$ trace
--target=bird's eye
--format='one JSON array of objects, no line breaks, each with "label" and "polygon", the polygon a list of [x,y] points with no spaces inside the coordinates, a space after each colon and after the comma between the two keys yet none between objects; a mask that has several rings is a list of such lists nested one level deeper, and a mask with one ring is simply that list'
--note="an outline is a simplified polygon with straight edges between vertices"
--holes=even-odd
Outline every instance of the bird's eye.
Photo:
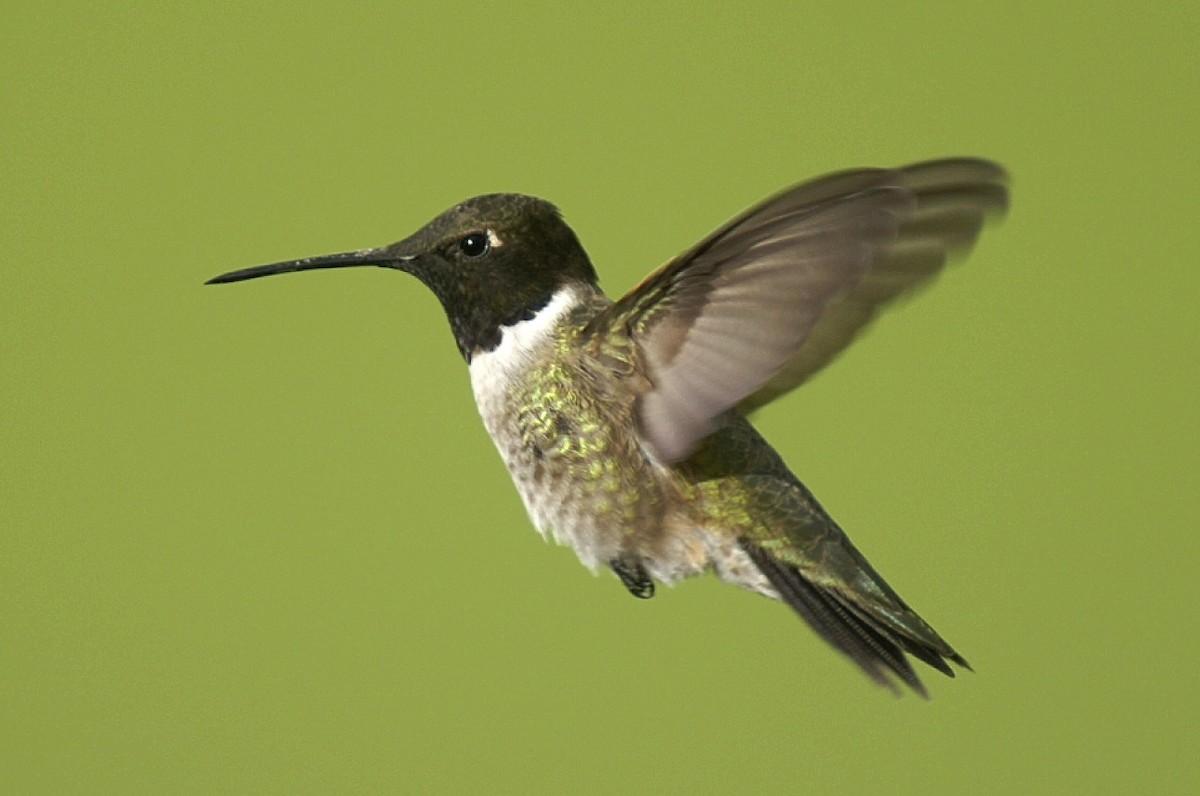
[{"label": "bird's eye", "polygon": [[477,258],[482,256],[488,252],[490,248],[490,242],[488,237],[485,233],[479,232],[475,232],[467,235],[459,241],[459,247],[463,254],[471,258]]}]

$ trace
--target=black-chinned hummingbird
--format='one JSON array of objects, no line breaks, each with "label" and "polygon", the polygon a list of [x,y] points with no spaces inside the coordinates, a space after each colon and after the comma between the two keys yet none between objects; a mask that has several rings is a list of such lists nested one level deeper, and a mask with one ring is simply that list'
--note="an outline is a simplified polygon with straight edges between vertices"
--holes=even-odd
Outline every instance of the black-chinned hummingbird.
[{"label": "black-chinned hummingbird", "polygon": [[899,693],[896,679],[925,695],[906,653],[953,677],[949,662],[970,668],[961,656],[897,595],[749,422],[746,415],[806,381],[846,347],[886,304],[931,281],[951,257],[969,250],[986,219],[1007,207],[1006,174],[993,162],[954,158],[893,169],[854,169],[796,185],[754,206],[657,270],[615,303],[600,290],[596,272],[578,239],[552,204],[527,195],[491,193],[450,208],[411,236],[389,246],[259,266],[218,276],[209,283],[232,282],[291,271],[373,265],[411,273],[439,298],[469,372],[478,409],[538,531],[572,548],[592,571],[608,566],[636,597],[652,597],[656,581],[671,584],[702,572],[789,604],[817,633],[879,683]]}]

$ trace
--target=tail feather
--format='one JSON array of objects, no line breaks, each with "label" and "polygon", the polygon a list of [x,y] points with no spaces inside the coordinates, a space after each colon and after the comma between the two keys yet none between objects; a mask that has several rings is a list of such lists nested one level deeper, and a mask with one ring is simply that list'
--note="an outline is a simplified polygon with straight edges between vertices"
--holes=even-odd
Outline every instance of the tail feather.
[{"label": "tail feather", "polygon": [[899,694],[900,690],[890,675],[894,676],[923,697],[928,698],[927,692],[905,656],[909,654],[950,677],[954,677],[954,672],[947,663],[947,659],[966,668],[970,668],[965,660],[947,647],[937,648],[918,638],[904,634],[878,621],[859,605],[832,590],[825,589],[808,579],[796,568],[781,561],[762,548],[744,541],[742,547],[783,598],[823,639],[848,657],[876,682]]}]

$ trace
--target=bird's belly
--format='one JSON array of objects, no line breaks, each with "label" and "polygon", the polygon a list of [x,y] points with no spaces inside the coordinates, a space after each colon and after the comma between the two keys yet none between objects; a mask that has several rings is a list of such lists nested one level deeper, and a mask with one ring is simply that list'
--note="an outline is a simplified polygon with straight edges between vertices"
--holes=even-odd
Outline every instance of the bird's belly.
[{"label": "bird's belly", "polygon": [[582,563],[594,571],[619,558],[633,554],[656,581],[669,585],[710,570],[726,582],[775,598],[779,595],[726,528],[709,527],[695,515],[688,499],[668,471],[644,459],[636,463],[600,453],[587,458],[571,454],[589,438],[556,436],[548,451],[528,443],[529,435],[498,429],[492,435],[531,519],[542,536],[574,549]]},{"label": "bird's belly", "polygon": [[532,522],[543,536],[574,548],[583,563],[594,570],[630,552],[638,555],[655,545],[665,529],[673,494],[672,474],[650,460],[637,442],[633,429],[632,396],[626,401],[597,393],[573,368],[558,361],[532,361],[518,373],[508,370],[495,379],[488,360],[472,364],[472,380],[479,412],[519,492]]},{"label": "bird's belly", "polygon": [[492,436],[535,527],[545,537],[572,547],[585,565],[594,570],[612,561],[628,551],[642,548],[662,533],[665,512],[664,485],[647,460],[613,454],[613,449],[627,447],[611,439],[606,428],[590,419],[567,418],[561,411],[530,409],[509,413],[509,423],[487,423]]}]

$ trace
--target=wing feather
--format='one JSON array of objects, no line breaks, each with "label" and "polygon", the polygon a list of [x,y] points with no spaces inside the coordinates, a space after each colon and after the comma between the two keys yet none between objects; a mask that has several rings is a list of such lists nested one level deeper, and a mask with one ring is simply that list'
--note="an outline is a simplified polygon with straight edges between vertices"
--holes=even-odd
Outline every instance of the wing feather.
[{"label": "wing feather", "polygon": [[898,170],[867,169],[840,173],[790,188],[746,212],[658,270],[592,322],[595,333],[619,331],[632,337],[648,377],[648,387],[639,398],[638,413],[643,433],[655,456],[667,464],[684,459],[715,426],[716,417],[734,406],[748,411],[799,385],[838,354],[874,316],[880,307],[935,277],[949,256],[965,250],[976,238],[987,210],[1004,206],[1003,171],[986,161],[954,160],[919,164]]}]

